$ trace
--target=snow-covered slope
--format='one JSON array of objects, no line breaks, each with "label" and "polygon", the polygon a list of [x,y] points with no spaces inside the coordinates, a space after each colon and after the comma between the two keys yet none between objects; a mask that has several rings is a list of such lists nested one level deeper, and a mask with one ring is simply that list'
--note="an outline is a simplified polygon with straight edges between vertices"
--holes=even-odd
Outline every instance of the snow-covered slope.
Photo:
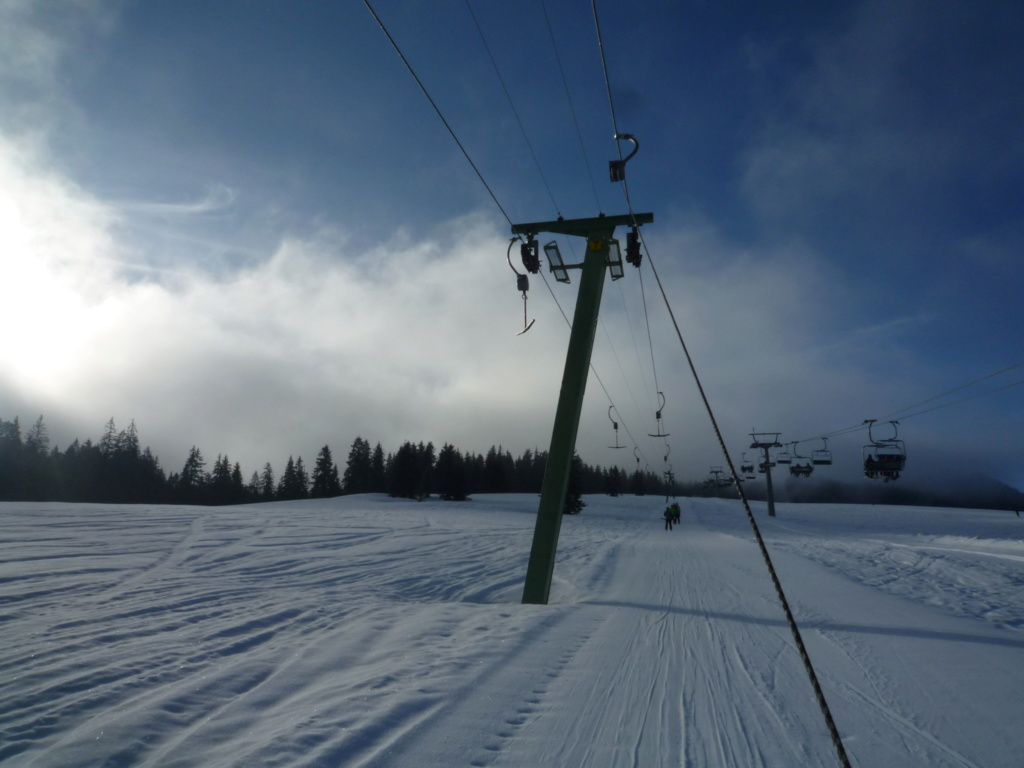
[{"label": "snow-covered slope", "polygon": [[[835,766],[834,751],[744,514],[737,502],[683,498],[683,522],[674,532],[663,531],[660,499],[588,497],[584,514],[564,520],[551,606],[521,606],[520,595],[537,502],[536,496],[495,495],[460,504],[406,502],[374,496],[222,508],[0,504],[0,764],[44,768],[71,766],[398,766],[642,766]],[[754,507],[852,762],[857,766],[1024,766],[1024,519],[1002,512],[836,505],[780,505],[777,519]]]}]

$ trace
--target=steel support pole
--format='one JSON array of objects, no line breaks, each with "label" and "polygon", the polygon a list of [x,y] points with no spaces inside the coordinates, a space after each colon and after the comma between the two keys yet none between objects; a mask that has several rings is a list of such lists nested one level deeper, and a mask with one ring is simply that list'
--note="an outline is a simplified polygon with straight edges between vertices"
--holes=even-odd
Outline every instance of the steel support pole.
[{"label": "steel support pole", "polygon": [[608,245],[604,239],[588,240],[588,249],[584,260],[567,355],[542,487],[541,496],[522,600],[523,604],[547,604],[549,596],[561,523],[566,500],[574,450],[589,370],[605,277],[608,255]]},{"label": "steel support pole", "polygon": [[767,505],[768,509],[768,515],[772,517],[776,516],[773,489],[771,469],[771,464],[769,454],[769,447],[764,447],[764,462],[766,477]]}]

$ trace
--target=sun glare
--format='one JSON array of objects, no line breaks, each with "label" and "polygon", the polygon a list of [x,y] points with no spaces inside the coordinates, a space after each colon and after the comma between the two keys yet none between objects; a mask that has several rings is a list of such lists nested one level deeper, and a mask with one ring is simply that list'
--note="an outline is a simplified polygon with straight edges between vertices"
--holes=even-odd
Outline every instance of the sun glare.
[{"label": "sun glare", "polygon": [[31,231],[13,200],[0,198],[0,281],[5,290],[0,303],[0,322],[6,330],[4,345],[0,345],[0,362],[21,384],[35,389],[50,389],[57,383],[53,378],[68,370],[85,329],[84,304],[74,288],[74,277],[70,274],[61,275],[57,267],[38,247],[38,235]]}]

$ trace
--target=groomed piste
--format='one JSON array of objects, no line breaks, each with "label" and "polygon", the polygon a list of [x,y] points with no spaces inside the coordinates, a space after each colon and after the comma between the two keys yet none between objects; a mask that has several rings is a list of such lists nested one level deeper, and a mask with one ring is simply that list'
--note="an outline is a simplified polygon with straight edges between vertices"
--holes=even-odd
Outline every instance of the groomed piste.
[{"label": "groomed piste", "polygon": [[[564,520],[550,606],[520,605],[537,503],[533,495],[482,495],[462,504],[368,496],[220,508],[0,503],[0,764],[28,768],[298,766],[332,767],[571,766],[626,768],[835,765],[834,750],[742,509],[736,501],[682,498],[682,524],[664,531],[662,497],[587,497],[584,512]],[[776,519],[755,502],[755,512],[853,766],[1010,767],[1024,754],[1024,520],[1009,512],[873,506],[779,504]]]}]

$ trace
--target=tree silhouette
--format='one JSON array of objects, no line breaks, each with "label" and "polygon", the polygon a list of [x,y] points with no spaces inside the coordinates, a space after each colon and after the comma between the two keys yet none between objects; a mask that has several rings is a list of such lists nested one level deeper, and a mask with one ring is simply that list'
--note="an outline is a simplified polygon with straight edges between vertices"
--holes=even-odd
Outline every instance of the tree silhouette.
[{"label": "tree silhouette", "polygon": [[300,456],[296,462],[290,455],[278,485],[276,497],[280,500],[298,500],[308,497],[308,478]]},{"label": "tree silhouette", "polygon": [[317,457],[312,475],[312,482],[310,494],[312,498],[327,498],[341,495],[342,491],[338,468],[334,462],[329,447],[324,445]]},{"label": "tree silhouette", "polygon": [[274,499],[276,495],[276,488],[275,475],[269,462],[265,464],[260,477],[260,483],[259,496],[262,501],[270,501]]},{"label": "tree silhouette", "polygon": [[442,500],[463,501],[468,498],[467,491],[465,463],[459,451],[452,445],[445,443],[438,455],[435,471],[436,490]]},{"label": "tree silhouette", "polygon": [[370,491],[373,482],[371,450],[369,443],[361,437],[357,436],[353,442],[349,453],[342,481],[343,489],[346,494],[366,493]]},{"label": "tree silhouette", "polygon": [[[196,446],[192,446],[182,470],[177,480],[177,488],[180,498],[186,503],[196,504],[202,503],[204,492],[208,483],[208,477],[204,471],[205,463],[201,452]],[[101,444],[101,455],[105,455]]]},{"label": "tree silhouette", "polygon": [[582,499],[582,488],[584,465],[578,455],[574,452],[571,464],[567,494],[563,513],[571,515],[579,514],[586,505]]}]

